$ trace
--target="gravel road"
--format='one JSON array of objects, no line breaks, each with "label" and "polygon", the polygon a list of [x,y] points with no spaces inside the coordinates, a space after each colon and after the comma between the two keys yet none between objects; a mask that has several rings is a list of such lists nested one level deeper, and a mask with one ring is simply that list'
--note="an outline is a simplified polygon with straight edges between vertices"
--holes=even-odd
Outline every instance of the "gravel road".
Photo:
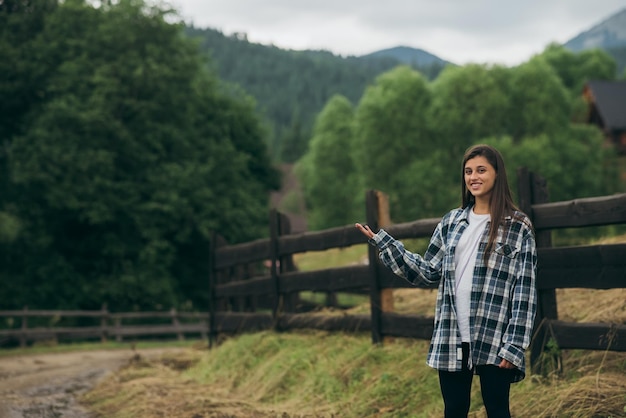
[{"label": "gravel road", "polygon": [[90,414],[76,402],[76,397],[87,391],[102,378],[127,363],[137,354],[149,358],[175,349],[170,349],[104,350],[63,353],[40,354],[0,357],[0,418],[91,418]]}]

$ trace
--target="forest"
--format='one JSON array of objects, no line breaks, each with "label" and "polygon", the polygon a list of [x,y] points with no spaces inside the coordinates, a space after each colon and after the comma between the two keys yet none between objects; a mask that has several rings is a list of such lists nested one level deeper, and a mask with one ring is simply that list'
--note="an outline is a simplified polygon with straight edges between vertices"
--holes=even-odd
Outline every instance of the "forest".
[{"label": "forest", "polygon": [[267,153],[264,130],[250,97],[226,94],[222,82],[210,71],[196,44],[182,35],[182,25],[168,22],[171,13],[139,0],[112,2],[96,7],[82,0],[7,0],[0,2],[0,134],[3,144],[0,154],[1,183],[0,204],[0,298],[5,309],[20,308],[90,309],[107,303],[111,310],[203,307],[207,297],[208,247],[212,231],[218,231],[233,243],[261,236],[265,230],[268,194],[279,186],[280,178]]},{"label": "forest", "polygon": [[[398,59],[374,54],[360,57],[350,56],[345,57],[337,56],[327,51],[293,51],[249,42],[245,34],[226,35],[215,29],[186,26],[185,33],[199,43],[200,49],[209,56],[212,66],[221,79],[241,88],[256,99],[258,110],[269,129],[268,145],[270,154],[275,160],[290,163],[300,158],[306,150],[316,115],[333,95],[341,94],[353,103],[357,102],[366,86],[372,83],[379,74],[402,64]],[[430,79],[434,79],[445,66],[445,62],[432,61],[425,64],[411,63],[412,67]]]},{"label": "forest", "polygon": [[575,54],[557,45],[549,45],[543,53],[513,68],[483,64],[446,67],[433,82],[414,69],[402,65],[382,74],[365,91],[356,106],[343,96],[335,95],[317,117],[307,153],[296,163],[296,171],[302,183],[307,204],[309,229],[319,229],[348,224],[355,219],[363,219],[363,190],[378,189],[388,194],[396,222],[439,216],[460,203],[461,168],[458,164],[468,146],[481,142],[496,146],[506,157],[512,189],[516,189],[515,168],[524,166],[546,178],[552,201],[603,195],[625,190],[623,160],[605,140],[599,128],[586,123],[588,107],[581,93],[586,80],[615,80],[615,61],[602,50],[591,50]]},{"label": "forest", "polygon": [[[276,125],[258,108],[260,100],[242,84],[222,78],[215,59],[172,11],[140,0],[123,0],[96,5],[82,0],[3,0],[0,4],[0,135],[3,145],[0,151],[0,247],[0,297],[6,309],[99,309],[105,302],[110,311],[153,309],[206,310],[209,244],[215,231],[234,244],[266,235],[270,192],[280,187],[278,162],[295,161],[304,189],[313,229],[361,220],[363,192],[371,187],[388,192],[397,221],[437,215],[457,204],[459,173],[453,170],[467,145],[483,140],[501,147],[511,168],[524,163],[548,178],[553,200],[611,193],[621,189],[616,152],[604,144],[600,130],[583,123],[585,110],[579,94],[586,79],[616,79],[616,61],[602,50],[573,54],[553,44],[544,53],[515,68],[474,65],[421,69],[380,60],[334,68],[327,52],[290,52],[292,65],[274,69],[276,49],[259,49],[251,77],[275,75],[278,84],[260,83],[277,96],[296,90],[291,106],[275,105],[291,128],[281,131],[282,144],[276,144]],[[242,56],[232,55],[234,73],[238,67],[234,62]]]},{"label": "forest", "polygon": [[[339,56],[327,51],[298,51],[281,49],[274,46],[249,42],[245,33],[235,33],[227,35],[213,28],[199,28],[187,24],[185,33],[197,41],[202,51],[209,55],[212,66],[221,79],[240,87],[256,99],[258,112],[266,122],[269,130],[268,145],[272,158],[287,163],[292,163],[299,159],[306,150],[316,117],[331,97],[336,94],[344,96],[355,106],[358,102],[365,88],[374,82],[377,76],[402,64],[409,65],[431,81],[437,77],[444,67],[457,65],[428,55],[408,56],[400,50],[390,56],[380,51],[363,56]],[[626,77],[626,46],[610,48],[604,51],[617,62],[615,76]],[[401,47],[392,49],[407,50]]]}]

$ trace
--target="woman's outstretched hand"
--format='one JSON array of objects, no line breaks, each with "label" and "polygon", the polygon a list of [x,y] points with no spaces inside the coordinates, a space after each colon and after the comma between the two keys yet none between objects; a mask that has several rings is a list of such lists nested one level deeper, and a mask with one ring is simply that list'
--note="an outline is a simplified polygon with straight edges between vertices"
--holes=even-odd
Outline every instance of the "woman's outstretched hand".
[{"label": "woman's outstretched hand", "polygon": [[373,238],[375,234],[374,233],[369,227],[368,225],[363,225],[359,223],[356,223],[355,225],[358,230],[360,231],[369,239]]}]

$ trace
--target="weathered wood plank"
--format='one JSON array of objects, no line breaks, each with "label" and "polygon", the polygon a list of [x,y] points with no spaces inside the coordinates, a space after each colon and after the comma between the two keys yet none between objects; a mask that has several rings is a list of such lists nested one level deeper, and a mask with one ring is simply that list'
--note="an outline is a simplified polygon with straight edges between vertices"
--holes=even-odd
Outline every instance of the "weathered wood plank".
[{"label": "weathered wood plank", "polygon": [[537,285],[538,289],[573,288],[590,288],[597,289],[626,288],[626,244],[617,244],[613,245],[603,245],[555,248],[538,248],[538,269]]},{"label": "weathered wood plank", "polygon": [[281,256],[312,251],[323,251],[332,248],[343,248],[358,244],[362,244],[366,243],[365,237],[352,225],[332,228],[321,231],[308,232],[297,234],[282,236],[279,239],[279,247],[278,254]]},{"label": "weathered wood plank", "polygon": [[169,335],[183,333],[191,333],[198,334],[207,332],[208,325],[203,323],[197,323],[193,324],[183,324],[175,325],[171,324],[155,325],[128,325],[112,328],[114,327],[109,328],[108,333],[111,336],[130,336],[163,335]]},{"label": "weathered wood plank", "polygon": [[240,280],[235,282],[231,282],[226,284],[216,285],[214,292],[216,298],[249,296],[272,295],[274,291],[274,284],[271,276],[264,276],[245,280]]},{"label": "weathered wood plank", "polygon": [[290,272],[282,274],[280,278],[280,288],[282,292],[287,293],[298,291],[317,291],[334,292],[346,290],[367,288],[369,286],[368,265],[362,265],[360,266],[351,266],[320,270],[309,272]]},{"label": "weathered wood plank", "polygon": [[429,340],[431,339],[434,327],[434,318],[415,315],[402,315],[395,313],[383,313],[382,318],[382,329],[384,335],[397,337]]},{"label": "weathered wood plank", "polygon": [[626,324],[586,323],[574,323],[552,320],[547,324],[549,335],[554,337],[559,348],[564,349],[582,349],[595,350],[626,351]]},{"label": "weathered wood plank", "polygon": [[441,218],[428,218],[411,222],[392,225],[384,229],[391,235],[398,240],[409,238],[430,238]]},{"label": "weathered wood plank", "polygon": [[98,337],[103,333],[103,328],[99,326],[95,327],[40,327],[24,329],[18,329],[0,330],[0,336],[13,337],[18,337],[23,336],[30,340],[33,339],[52,338],[61,336],[66,337],[87,337],[91,336]]},{"label": "weathered wood plank", "polygon": [[626,223],[626,193],[614,195],[581,199],[552,203],[534,204],[532,207],[532,218],[535,229],[539,230],[544,229],[554,229],[574,227],[595,226]]},{"label": "weathered wood plank", "polygon": [[219,270],[233,266],[266,260],[270,258],[270,239],[261,239],[256,241],[216,248],[215,252],[214,269]]}]

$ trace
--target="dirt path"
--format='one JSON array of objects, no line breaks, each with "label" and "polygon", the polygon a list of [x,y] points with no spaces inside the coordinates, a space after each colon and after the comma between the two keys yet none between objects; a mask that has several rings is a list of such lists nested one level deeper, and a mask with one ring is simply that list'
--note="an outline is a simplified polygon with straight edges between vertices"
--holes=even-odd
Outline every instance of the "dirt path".
[{"label": "dirt path", "polygon": [[76,396],[88,391],[97,381],[127,363],[137,354],[148,358],[177,349],[168,349],[108,350],[12,356],[0,358],[0,418],[86,418],[90,417],[87,411],[76,403]]}]

